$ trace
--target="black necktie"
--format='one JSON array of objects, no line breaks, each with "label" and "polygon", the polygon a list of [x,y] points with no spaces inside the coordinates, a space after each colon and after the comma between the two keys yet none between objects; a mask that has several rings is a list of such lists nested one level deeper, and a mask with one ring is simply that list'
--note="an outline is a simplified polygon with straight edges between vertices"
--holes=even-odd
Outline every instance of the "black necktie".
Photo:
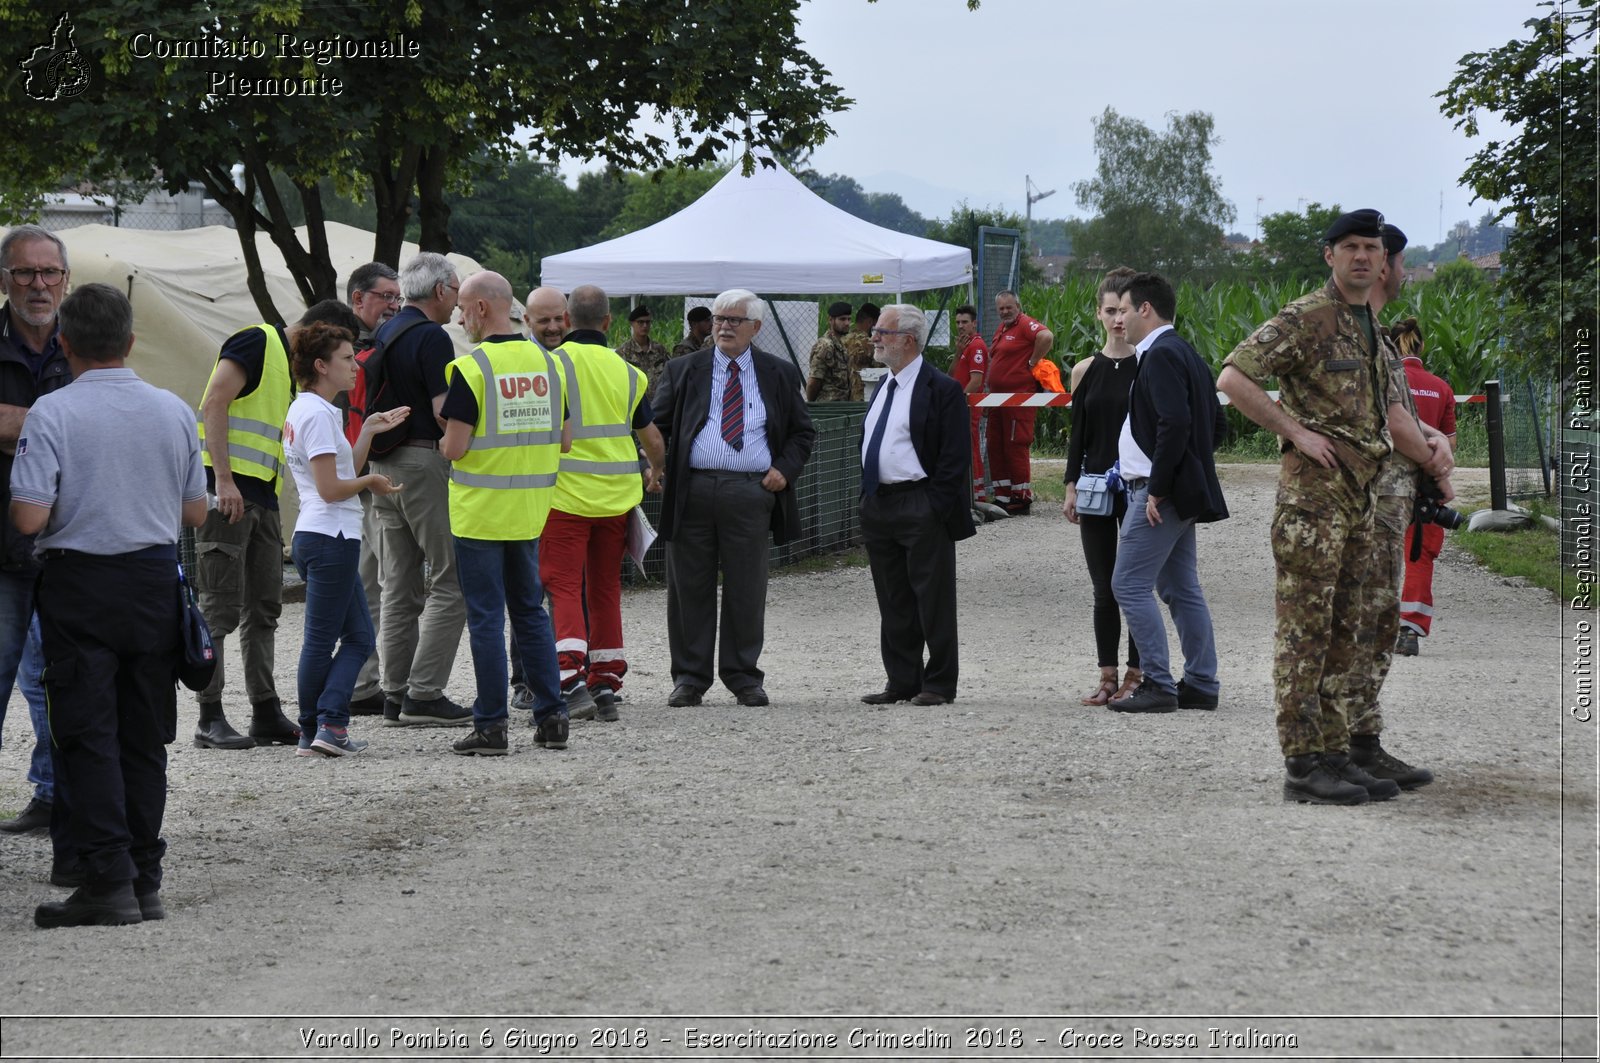
[{"label": "black necktie", "polygon": [[880,450],[896,389],[896,381],[891,377],[885,391],[885,400],[880,411],[880,417],[876,423],[863,460],[862,480],[863,492],[867,494],[873,494],[879,485],[880,465]]}]

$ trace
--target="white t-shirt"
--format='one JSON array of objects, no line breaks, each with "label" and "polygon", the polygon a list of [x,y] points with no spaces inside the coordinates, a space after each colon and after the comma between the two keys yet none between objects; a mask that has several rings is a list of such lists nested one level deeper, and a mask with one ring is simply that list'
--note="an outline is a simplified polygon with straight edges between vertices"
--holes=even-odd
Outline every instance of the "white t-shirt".
[{"label": "white t-shirt", "polygon": [[360,541],[363,512],[358,495],[333,504],[322,501],[313,478],[310,459],[327,454],[334,454],[338,479],[354,479],[353,451],[343,432],[341,413],[334,405],[313,392],[301,392],[294,400],[288,411],[284,428],[284,446],[287,463],[293,475],[299,495],[299,510],[295,531],[313,532],[335,537],[341,534],[348,540]]}]

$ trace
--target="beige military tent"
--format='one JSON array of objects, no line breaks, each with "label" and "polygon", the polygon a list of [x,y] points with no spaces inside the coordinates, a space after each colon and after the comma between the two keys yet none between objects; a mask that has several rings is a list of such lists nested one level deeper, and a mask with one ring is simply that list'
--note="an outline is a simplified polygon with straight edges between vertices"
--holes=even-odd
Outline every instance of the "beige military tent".
[{"label": "beige military tent", "polygon": [[[163,231],[87,225],[57,231],[68,250],[72,285],[101,281],[125,291],[133,306],[136,341],[129,365],[149,382],[172,391],[197,407],[223,341],[234,332],[261,321],[261,314],[247,288],[247,271],[236,231],[217,226],[175,231]],[[326,228],[341,298],[349,271],[372,260],[373,234],[350,226],[329,222]],[[291,323],[304,306],[277,247],[265,235],[257,235],[257,245],[267,286],[280,313]],[[464,256],[452,255],[463,277],[482,268]],[[418,252],[417,244],[403,245],[402,262]]]}]

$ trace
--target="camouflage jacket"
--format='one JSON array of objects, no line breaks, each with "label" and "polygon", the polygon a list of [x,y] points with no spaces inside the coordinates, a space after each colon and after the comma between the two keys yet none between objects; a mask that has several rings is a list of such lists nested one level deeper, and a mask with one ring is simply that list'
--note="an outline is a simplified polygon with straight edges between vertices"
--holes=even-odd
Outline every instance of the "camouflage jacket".
[{"label": "camouflage jacket", "polygon": [[817,340],[810,352],[809,378],[822,381],[822,386],[816,401],[828,402],[847,401],[851,396],[851,381],[858,378],[851,372],[850,357],[840,339],[830,329],[828,333]]},{"label": "camouflage jacket", "polygon": [[708,334],[703,341],[697,341],[687,336],[676,344],[671,351],[671,357],[677,357],[681,355],[692,353],[698,350],[707,348],[713,344],[712,336]]},{"label": "camouflage jacket", "polygon": [[872,341],[867,333],[852,331],[842,339],[842,344],[848,356],[850,376],[850,400],[855,401],[865,401],[865,385],[859,374],[859,370],[873,367],[874,363]]},{"label": "camouflage jacket", "polygon": [[[1384,462],[1378,476],[1376,492],[1379,496],[1410,497],[1414,495],[1420,469],[1417,463],[1403,454],[1396,448]],[[1402,384],[1400,391],[1408,414],[1416,420],[1416,409],[1408,387],[1403,386],[1406,379],[1403,362],[1386,329],[1379,329],[1380,348],[1387,359],[1390,378]]]},{"label": "camouflage jacket", "polygon": [[646,345],[637,344],[631,337],[615,348],[615,352],[626,361],[644,371],[649,379],[649,394],[653,394],[656,385],[670,356],[668,350],[661,344],[652,340]]},{"label": "camouflage jacket", "polygon": [[1337,453],[1339,468],[1328,470],[1296,453],[1285,440],[1278,501],[1315,507],[1359,494],[1370,496],[1381,465],[1393,450],[1386,424],[1387,406],[1403,401],[1404,381],[1391,375],[1386,352],[1369,348],[1364,328],[1331,281],[1322,288],[1290,303],[1238,345],[1225,361],[1263,387],[1269,378],[1277,378],[1282,410],[1302,425],[1330,439]]}]

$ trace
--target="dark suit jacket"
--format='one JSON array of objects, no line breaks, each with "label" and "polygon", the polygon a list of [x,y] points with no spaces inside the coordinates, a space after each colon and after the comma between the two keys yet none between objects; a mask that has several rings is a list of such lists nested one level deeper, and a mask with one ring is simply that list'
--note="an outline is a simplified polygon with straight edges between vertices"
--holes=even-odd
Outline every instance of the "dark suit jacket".
[{"label": "dark suit jacket", "polygon": [[1129,411],[1133,438],[1152,461],[1149,490],[1153,496],[1172,499],[1179,518],[1208,522],[1221,520],[1229,516],[1215,469],[1213,453],[1226,433],[1226,421],[1209,368],[1190,344],[1173,331],[1164,332],[1141,357],[1131,392]]},{"label": "dark suit jacket", "polygon": [[[954,542],[975,535],[968,495],[971,464],[971,424],[966,396],[960,384],[925,360],[912,386],[909,424],[912,446],[929,479],[928,489],[936,512]],[[885,377],[873,394],[873,402],[889,379]]]},{"label": "dark suit jacket", "polygon": [[[799,535],[801,529],[794,487],[809,457],[816,436],[803,395],[804,382],[797,368],[791,363],[753,347],[755,372],[766,413],[765,432],[773,466],[789,481],[774,506],[771,526],[775,542],[781,544]],[[717,351],[713,346],[668,361],[651,399],[655,422],[667,440],[666,481],[663,491],[659,534],[664,541],[673,538],[679,492],[685,489],[690,472],[689,462],[693,441],[709,417],[712,359]]]}]

